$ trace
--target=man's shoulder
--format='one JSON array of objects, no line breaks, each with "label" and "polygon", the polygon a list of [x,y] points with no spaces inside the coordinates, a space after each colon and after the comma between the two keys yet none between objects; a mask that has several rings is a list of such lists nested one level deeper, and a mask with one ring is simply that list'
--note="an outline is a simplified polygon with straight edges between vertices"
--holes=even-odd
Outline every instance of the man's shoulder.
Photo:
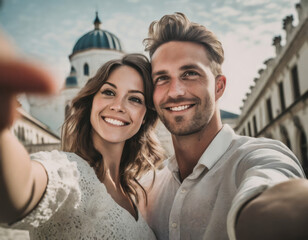
[{"label": "man's shoulder", "polygon": [[152,184],[154,179],[154,185],[160,184],[165,178],[165,177],[170,175],[171,173],[168,167],[168,165],[165,165],[160,168],[155,170],[156,171],[150,171],[143,176],[140,180],[140,184],[145,187],[150,187]]},{"label": "man's shoulder", "polygon": [[262,137],[258,138],[246,136],[236,135],[231,144],[231,148],[230,149],[234,148],[240,151],[248,151],[259,149],[285,150],[287,151],[289,150],[287,146],[286,146],[280,141],[268,138]]}]

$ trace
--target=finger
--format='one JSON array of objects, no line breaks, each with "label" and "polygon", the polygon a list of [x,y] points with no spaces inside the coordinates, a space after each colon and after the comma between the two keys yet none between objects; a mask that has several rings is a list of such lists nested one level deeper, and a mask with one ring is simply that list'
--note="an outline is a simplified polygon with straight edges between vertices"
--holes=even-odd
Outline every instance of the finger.
[{"label": "finger", "polygon": [[12,59],[6,61],[0,60],[0,86],[1,92],[5,92],[10,93],[14,92],[17,93],[21,92],[42,93],[55,93],[56,89],[56,85],[51,76],[43,69],[35,65],[21,60]]},{"label": "finger", "polygon": [[6,128],[11,126],[18,115],[18,113],[16,110],[19,105],[19,104],[15,96],[10,94],[5,94],[5,93],[0,95],[0,107],[2,114],[1,113],[0,124],[0,131]]}]

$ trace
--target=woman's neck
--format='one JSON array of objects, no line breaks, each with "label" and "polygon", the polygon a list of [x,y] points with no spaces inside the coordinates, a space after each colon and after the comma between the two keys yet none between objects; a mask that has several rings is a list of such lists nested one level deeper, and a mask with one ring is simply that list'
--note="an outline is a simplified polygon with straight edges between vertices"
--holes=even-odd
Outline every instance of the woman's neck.
[{"label": "woman's neck", "polygon": [[101,181],[106,177],[109,178],[117,187],[120,181],[119,174],[120,163],[125,142],[121,143],[113,143],[107,142],[102,139],[93,139],[94,146],[97,151],[103,156],[103,160],[102,164],[104,164],[97,173],[98,177]]}]

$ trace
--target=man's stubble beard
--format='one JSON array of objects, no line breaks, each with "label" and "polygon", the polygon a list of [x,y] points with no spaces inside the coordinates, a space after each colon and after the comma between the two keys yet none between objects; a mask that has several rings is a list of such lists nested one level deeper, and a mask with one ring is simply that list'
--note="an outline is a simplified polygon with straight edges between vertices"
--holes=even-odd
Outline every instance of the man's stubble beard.
[{"label": "man's stubble beard", "polygon": [[[176,136],[185,136],[193,134],[199,132],[204,129],[206,128],[213,116],[214,112],[214,104],[215,103],[211,102],[210,97],[205,98],[205,106],[203,112],[202,109],[196,109],[201,106],[199,105],[195,106],[196,110],[194,116],[190,119],[185,119],[185,116],[178,116],[174,117],[174,121],[169,121],[164,115],[160,115],[158,114],[160,119],[170,133]],[[182,124],[184,126],[181,126],[181,122]]]}]

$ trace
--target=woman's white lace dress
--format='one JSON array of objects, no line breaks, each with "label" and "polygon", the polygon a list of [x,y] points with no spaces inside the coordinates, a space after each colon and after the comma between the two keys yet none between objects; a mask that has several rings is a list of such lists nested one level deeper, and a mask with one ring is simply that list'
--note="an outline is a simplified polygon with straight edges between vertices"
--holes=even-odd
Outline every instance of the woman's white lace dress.
[{"label": "woman's white lace dress", "polygon": [[73,153],[69,153],[56,151],[50,152],[41,152],[31,155],[31,159],[38,161],[45,167],[48,175],[48,183],[46,191],[40,202],[35,209],[24,218],[8,227],[29,230],[30,239],[101,239],[114,239],[118,240],[123,239],[156,239],[154,234],[145,221],[139,212],[137,221],[129,212],[117,204],[107,192],[106,188],[98,179],[94,171],[85,160]]}]

